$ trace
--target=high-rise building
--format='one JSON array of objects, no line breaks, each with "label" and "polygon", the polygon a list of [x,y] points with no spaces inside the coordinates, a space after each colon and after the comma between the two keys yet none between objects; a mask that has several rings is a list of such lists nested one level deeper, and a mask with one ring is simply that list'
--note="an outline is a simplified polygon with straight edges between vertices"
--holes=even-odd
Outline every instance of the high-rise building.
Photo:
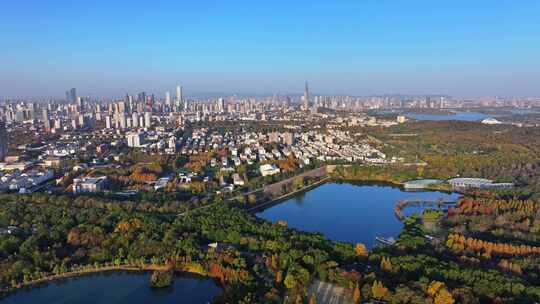
[{"label": "high-rise building", "polygon": [[45,132],[47,132],[47,133],[51,131],[51,123],[49,117],[49,112],[47,108],[44,108],[43,111],[42,116],[43,114],[42,118],[44,125]]},{"label": "high-rise building", "polygon": [[8,142],[7,135],[4,122],[1,122],[0,120],[0,161],[4,161],[4,158],[7,156],[8,152]]},{"label": "high-rise building", "polygon": [[76,88],[71,88],[68,92],[68,102],[73,103],[75,103],[77,101],[77,97]]},{"label": "high-rise building", "polygon": [[120,127],[120,129],[126,129],[127,127],[127,119],[125,113],[118,113],[118,123]]},{"label": "high-rise building", "polygon": [[122,101],[121,101],[117,103],[118,107],[118,112],[121,113],[125,113],[126,111],[126,103]]},{"label": "high-rise building", "polygon": [[79,111],[85,111],[84,99],[80,97],[76,96],[75,98],[77,106]]},{"label": "high-rise building", "polygon": [[137,97],[138,102],[140,102],[145,103],[146,101],[146,93],[144,92],[142,92],[138,94],[138,99]]},{"label": "high-rise building", "polygon": [[107,115],[105,119],[106,125],[106,127],[107,129],[111,129],[112,128],[111,117],[110,115]]},{"label": "high-rise building", "polygon": [[304,108],[307,110],[309,107],[310,99],[310,95],[309,90],[308,83],[306,80],[305,85],[305,87],[303,99],[304,103]]},{"label": "high-rise building", "polygon": [[146,128],[152,127],[151,126],[151,114],[150,112],[146,112],[144,115],[144,123]]},{"label": "high-rise building", "polygon": [[133,112],[132,115],[132,127],[134,128],[138,128],[139,126],[139,117],[137,112]]},{"label": "high-rise building", "polygon": [[225,110],[225,100],[223,98],[219,98],[218,101],[218,111],[220,112],[224,112]]},{"label": "high-rise building", "polygon": [[85,128],[87,125],[87,117],[82,114],[81,113],[78,117],[78,124],[81,128]]},{"label": "high-rise building", "polygon": [[177,108],[182,108],[184,106],[183,103],[183,90],[182,86],[178,85],[176,89],[176,104]]},{"label": "high-rise building", "polygon": [[171,106],[171,103],[170,92],[167,91],[165,95],[165,103],[167,106]]}]

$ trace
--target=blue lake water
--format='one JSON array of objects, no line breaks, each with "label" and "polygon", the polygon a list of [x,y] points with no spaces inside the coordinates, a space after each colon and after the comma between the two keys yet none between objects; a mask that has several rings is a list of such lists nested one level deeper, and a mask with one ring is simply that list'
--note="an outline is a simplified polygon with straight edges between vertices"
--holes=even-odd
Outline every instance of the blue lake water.
[{"label": "blue lake water", "polygon": [[43,286],[19,291],[0,301],[1,304],[21,304],[26,303],[53,304],[99,304],[103,303],[120,304],[131,304],[162,303],[166,304],[179,303],[193,304],[208,303],[216,296],[220,294],[221,290],[213,280],[190,275],[176,276],[174,284],[170,288],[155,290],[150,288],[150,273],[146,272],[137,273],[133,272],[109,272],[50,282],[52,283]]},{"label": "blue lake water", "polygon": [[538,114],[540,113],[540,109],[536,108],[515,108],[510,110],[510,112],[513,114],[525,115],[526,114]]},{"label": "blue lake water", "polygon": [[456,112],[453,114],[424,114],[410,113],[404,114],[408,117],[417,120],[421,120],[442,121],[446,120],[467,121],[479,121],[491,117],[495,116],[477,112]]},{"label": "blue lake water", "polygon": [[[433,114],[411,113],[404,112],[404,110],[382,110],[378,113],[384,113],[388,114],[393,113],[404,113],[404,115],[411,119],[419,120],[424,121],[443,121],[447,120],[464,121],[480,121],[487,118],[494,118],[504,116],[508,116],[508,114],[496,113],[489,114],[472,111],[458,111],[452,110],[452,113],[444,114]],[[502,111],[506,111],[512,114],[522,115],[529,114],[536,114],[540,113],[540,109],[534,108],[513,108],[511,109],[501,109]]]},{"label": "blue lake water", "polygon": [[394,216],[394,207],[397,201],[404,199],[442,199],[446,201],[456,201],[460,194],[431,191],[407,192],[398,187],[386,185],[374,184],[328,183],[280,203],[258,213],[257,216],[271,221],[287,220],[289,227],[311,232],[320,232],[332,240],[343,241],[353,243],[361,242],[371,248],[375,243],[375,237],[379,236],[386,237],[397,237],[404,225]]}]

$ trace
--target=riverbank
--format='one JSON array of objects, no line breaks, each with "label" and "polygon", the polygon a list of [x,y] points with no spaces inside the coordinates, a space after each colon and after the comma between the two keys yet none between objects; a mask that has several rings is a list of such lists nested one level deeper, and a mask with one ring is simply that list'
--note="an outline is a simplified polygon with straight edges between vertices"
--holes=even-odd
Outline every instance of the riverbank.
[{"label": "riverbank", "polygon": [[284,200],[301,193],[308,191],[317,187],[323,184],[332,180],[332,177],[327,176],[313,183],[305,186],[299,189],[282,195],[265,202],[263,202],[247,209],[248,212],[253,213],[264,209],[274,205]]}]

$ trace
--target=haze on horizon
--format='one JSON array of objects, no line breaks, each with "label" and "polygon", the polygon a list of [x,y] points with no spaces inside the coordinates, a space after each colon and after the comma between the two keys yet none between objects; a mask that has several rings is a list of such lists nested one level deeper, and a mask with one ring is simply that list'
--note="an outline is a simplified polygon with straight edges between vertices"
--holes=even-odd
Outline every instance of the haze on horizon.
[{"label": "haze on horizon", "polygon": [[390,93],[413,94],[445,94],[457,96],[499,95],[504,96],[540,96],[540,34],[539,1],[426,1],[318,1],[196,1],[99,1],[31,1],[4,1],[1,12],[0,96],[62,96],[67,89],[75,86],[82,95],[120,96],[128,92],[146,91],[162,95],[180,83],[190,92],[217,92],[262,94],[301,92],[306,79],[315,93],[325,94],[369,95]]}]

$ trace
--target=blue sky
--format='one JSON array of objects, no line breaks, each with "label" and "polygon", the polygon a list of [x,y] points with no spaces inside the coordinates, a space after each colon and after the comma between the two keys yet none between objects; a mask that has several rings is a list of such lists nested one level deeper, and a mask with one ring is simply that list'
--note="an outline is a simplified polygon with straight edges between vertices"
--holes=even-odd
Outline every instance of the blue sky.
[{"label": "blue sky", "polygon": [[252,1],[83,1],[27,0],[23,1],[3,1],[0,8],[0,96],[61,96],[69,87],[77,87],[80,93],[104,96],[115,96],[144,90],[162,96],[166,90],[173,91],[177,82],[184,85],[186,92],[277,93],[301,92],[307,79],[315,93],[365,95],[391,93],[416,94],[442,93],[460,96],[497,95],[540,95],[540,1],[471,0],[435,1],[362,0],[310,1],[297,0]]}]

